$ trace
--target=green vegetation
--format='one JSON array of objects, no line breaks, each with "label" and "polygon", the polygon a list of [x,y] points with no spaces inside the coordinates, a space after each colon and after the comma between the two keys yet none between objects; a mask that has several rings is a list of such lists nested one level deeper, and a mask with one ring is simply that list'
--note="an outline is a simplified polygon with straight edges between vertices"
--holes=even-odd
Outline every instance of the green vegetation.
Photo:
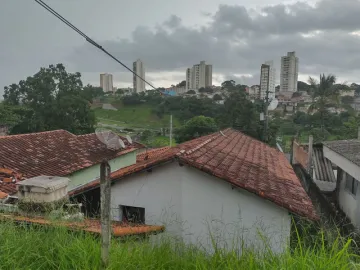
[{"label": "green vegetation", "polygon": [[183,142],[188,141],[195,138],[210,134],[218,130],[216,123],[213,118],[202,116],[196,116],[191,119],[185,123],[185,125],[180,128],[176,131],[176,140],[179,142]]},{"label": "green vegetation", "polygon": [[[269,250],[262,254],[253,250],[244,250],[240,256],[236,251],[227,253],[219,250],[214,255],[207,255],[199,249],[187,247],[179,243],[172,245],[165,240],[156,245],[146,241],[137,241],[130,239],[126,241],[112,240],[109,269],[124,269],[128,270],[151,269],[244,269],[252,270],[287,269],[357,269],[356,263],[358,258],[351,250],[351,240],[346,240],[339,237],[329,241],[324,233],[320,233],[314,244],[308,247],[298,236],[294,247],[286,250],[284,254],[274,254]],[[12,223],[0,223],[0,269],[7,269],[94,269],[101,269],[100,248],[100,240],[89,234],[78,232],[69,232],[62,228],[45,228],[37,226],[16,226]]]},{"label": "green vegetation", "polygon": [[[62,64],[56,64],[42,69],[34,75],[22,80],[17,84],[12,84],[4,88],[4,100],[0,105],[0,123],[8,127],[10,134],[18,134],[36,132],[58,129],[64,129],[76,134],[81,134],[93,132],[97,121],[99,126],[103,126],[118,132],[127,129],[138,135],[145,130],[153,130],[149,145],[154,147],[168,145],[168,139],[169,131],[160,131],[168,128],[170,124],[170,115],[173,115],[174,138],[178,137],[178,142],[195,137],[199,134],[209,133],[190,129],[189,133],[182,126],[194,117],[202,116],[212,118],[219,129],[231,127],[255,138],[274,145],[277,139],[282,138],[282,147],[287,151],[290,146],[291,137],[296,136],[302,141],[307,141],[309,135],[313,135],[315,142],[337,139],[347,139],[357,137],[357,130],[360,125],[360,115],[350,107],[355,98],[340,95],[342,90],[355,89],[356,95],[360,95],[360,86],[356,84],[349,86],[336,84],[336,77],[332,75],[321,75],[319,81],[309,77],[309,84],[302,82],[298,82],[299,90],[305,91],[312,96],[313,100],[308,112],[297,112],[290,116],[283,116],[281,112],[276,112],[270,119],[268,132],[264,135],[264,122],[260,121],[260,113],[264,111],[264,105],[263,101],[250,102],[245,90],[248,86],[239,84],[232,80],[224,81],[221,86],[223,92],[217,92],[212,99],[204,97],[200,99],[195,96],[185,97],[178,96],[174,97],[162,95],[159,89],[138,94],[126,95],[127,91],[121,89],[114,94],[104,93],[101,88],[89,85],[83,86],[80,73],[68,73]],[[118,111],[106,110],[99,108],[99,104],[94,100],[112,104]],[[346,110],[339,114],[334,113],[328,109],[341,108]],[[200,92],[214,92],[209,88],[203,88]],[[220,99],[224,99],[224,105],[217,104]],[[176,86],[183,86],[187,83],[182,81]],[[301,95],[302,91],[294,94],[294,96]],[[305,104],[298,104],[299,108]]]},{"label": "green vegetation", "polygon": [[99,94],[99,89],[88,87],[83,88],[80,73],[68,73],[62,64],[51,65],[47,68],[42,68],[35,75],[27,77],[26,80],[22,80],[17,84],[12,84],[4,88],[4,101],[0,106],[0,122],[4,123],[9,126],[10,134],[17,134],[45,131],[57,129],[64,129],[76,134],[88,133],[94,131],[95,119],[94,115],[90,108],[89,101],[93,98],[95,94]]},{"label": "green vegetation", "polygon": [[[121,106],[118,111],[106,110],[100,108],[94,109],[95,115],[99,122],[104,124],[117,125],[123,127],[135,128],[148,129],[157,129],[166,127],[167,129],[170,125],[170,116],[169,114],[159,117],[153,113],[153,106],[144,104],[135,105]],[[176,127],[180,125],[178,120],[173,116],[173,126]]]}]

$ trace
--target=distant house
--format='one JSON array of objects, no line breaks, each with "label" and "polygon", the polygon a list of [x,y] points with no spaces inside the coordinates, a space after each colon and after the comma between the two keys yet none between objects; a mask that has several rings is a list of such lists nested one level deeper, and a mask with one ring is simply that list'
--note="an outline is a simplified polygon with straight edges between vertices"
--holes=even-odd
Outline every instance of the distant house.
[{"label": "distant house", "polygon": [[[282,252],[288,244],[292,214],[312,220],[318,219],[312,204],[291,166],[283,153],[261,142],[232,129],[227,129],[216,133],[189,141],[172,148],[153,149],[138,155],[136,164],[121,169],[111,174],[112,184],[111,195],[112,219],[119,221],[144,223],[154,225],[165,225],[167,233],[184,241],[185,243],[199,245],[209,252],[213,251],[214,243],[220,248],[231,249],[241,249],[242,245],[265,248],[265,241],[274,252]],[[72,191],[69,195],[87,205],[88,212],[96,213],[99,206],[99,179]]]},{"label": "distant house", "polygon": [[[67,176],[70,180],[68,190],[70,191],[88,183],[98,178],[100,173],[100,164],[103,159],[109,160],[112,170],[115,171],[135,163],[137,150],[143,147],[141,144],[135,143],[130,144],[125,138],[121,138],[125,144],[125,148],[119,147],[115,149],[110,145],[104,144],[95,133],[83,135],[75,135],[63,130],[55,130],[51,131],[27,134],[4,136],[0,137],[0,191],[9,195],[17,196],[16,182],[29,178],[42,175],[53,176]],[[110,132],[106,136],[117,142],[120,137],[115,134]]]}]

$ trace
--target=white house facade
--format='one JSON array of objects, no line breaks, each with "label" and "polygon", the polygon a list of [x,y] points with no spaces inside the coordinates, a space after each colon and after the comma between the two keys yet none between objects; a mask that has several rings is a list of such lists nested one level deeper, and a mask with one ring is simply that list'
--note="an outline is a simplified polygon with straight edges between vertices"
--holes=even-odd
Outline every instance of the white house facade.
[{"label": "white house facade", "polygon": [[287,247],[290,233],[291,219],[289,211],[244,190],[235,188],[227,182],[191,167],[187,166],[180,167],[177,162],[172,162],[153,169],[152,172],[143,172],[129,176],[113,184],[111,192],[111,201],[112,215],[114,220],[122,221],[124,217],[124,207],[144,208],[145,212],[145,218],[144,223],[154,225],[165,225],[167,233],[175,237],[179,237],[187,244],[192,244],[203,247],[208,252],[213,251],[215,242],[218,247],[230,250],[239,250],[243,245],[251,247],[253,245],[256,249],[265,248],[264,238],[274,252],[281,252]]},{"label": "white house facade", "polygon": [[324,157],[329,160],[337,166],[337,199],[339,206],[351,221],[354,226],[360,229],[360,183],[359,185],[360,177],[360,159],[358,153],[360,153],[360,140],[345,140],[339,141],[325,142],[323,148]]},{"label": "white house facade", "polygon": [[[228,129],[189,141],[172,148],[166,147],[143,152],[137,156],[136,164],[119,170],[111,175],[112,182],[111,197],[112,219],[126,223],[136,223],[154,225],[165,225],[166,235],[180,239],[187,244],[193,244],[209,252],[213,252],[215,247],[230,250],[241,251],[243,246],[259,250],[268,246],[275,252],[282,252],[287,247],[290,235],[291,219],[290,213],[313,220],[317,218],[313,205],[283,153],[238,131]],[[78,198],[85,196],[84,204],[89,206],[88,213],[94,213],[99,206],[99,180],[75,190],[72,194]]]}]

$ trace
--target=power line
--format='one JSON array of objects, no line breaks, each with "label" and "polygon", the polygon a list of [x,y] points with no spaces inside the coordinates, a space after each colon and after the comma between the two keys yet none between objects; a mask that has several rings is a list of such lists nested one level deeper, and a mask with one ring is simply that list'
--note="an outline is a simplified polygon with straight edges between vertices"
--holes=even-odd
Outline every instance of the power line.
[{"label": "power line", "polygon": [[100,45],[93,40],[80,30],[62,16],[49,6],[41,0],[35,0],[35,2],[42,6],[42,7],[48,11],[64,23],[84,38],[89,43],[102,51],[106,54],[125,68],[143,81],[150,86],[156,90],[156,89],[158,89],[148,82],[143,78],[137,74],[132,70],[124,64]]}]

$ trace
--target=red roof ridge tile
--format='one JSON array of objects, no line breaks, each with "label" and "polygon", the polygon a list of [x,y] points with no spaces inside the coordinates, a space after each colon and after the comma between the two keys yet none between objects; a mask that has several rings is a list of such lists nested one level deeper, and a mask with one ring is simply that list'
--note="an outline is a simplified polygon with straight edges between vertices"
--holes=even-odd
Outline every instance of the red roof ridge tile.
[{"label": "red roof ridge tile", "polygon": [[8,138],[21,137],[29,136],[33,136],[37,134],[48,134],[60,132],[65,132],[73,136],[77,136],[76,135],[66,130],[62,129],[59,129],[55,130],[45,131],[29,133],[19,134],[8,135],[0,136],[0,139]]},{"label": "red roof ridge tile", "polygon": [[189,155],[200,149],[204,146],[213,141],[214,139],[219,137],[220,136],[227,136],[224,133],[230,129],[226,129],[222,131],[220,131],[209,135],[213,135],[214,136],[204,141],[197,145],[193,148],[186,151],[184,150],[179,150],[181,151],[177,153],[176,156],[185,155]]}]

